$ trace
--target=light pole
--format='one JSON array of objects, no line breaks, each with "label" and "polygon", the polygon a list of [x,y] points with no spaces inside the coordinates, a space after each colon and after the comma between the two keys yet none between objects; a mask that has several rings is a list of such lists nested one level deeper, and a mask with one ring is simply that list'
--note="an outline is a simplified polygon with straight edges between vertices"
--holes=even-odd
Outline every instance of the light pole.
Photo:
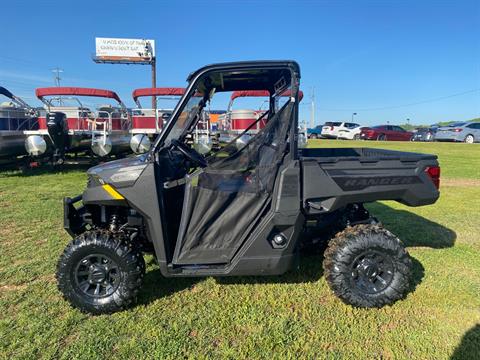
[{"label": "light pole", "polygon": [[313,128],[314,128],[315,124],[315,96],[314,92],[315,88],[313,87],[312,86],[311,99],[311,110],[310,127]]},{"label": "light pole", "polygon": [[353,113],[352,114],[351,120],[353,124],[354,118],[354,116],[358,114],[355,112]]}]

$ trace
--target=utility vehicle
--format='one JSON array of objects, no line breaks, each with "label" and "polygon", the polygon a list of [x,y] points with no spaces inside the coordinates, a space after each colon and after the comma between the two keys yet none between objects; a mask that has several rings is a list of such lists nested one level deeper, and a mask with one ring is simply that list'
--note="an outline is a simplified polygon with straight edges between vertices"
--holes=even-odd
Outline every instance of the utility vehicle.
[{"label": "utility vehicle", "polygon": [[[360,307],[381,307],[405,296],[409,286],[411,260],[399,239],[376,222],[363,207],[363,203],[390,199],[412,206],[433,204],[439,196],[439,169],[436,156],[365,148],[297,149],[300,69],[295,61],[256,61],[217,64],[203,67],[190,75],[185,93],[173,111],[172,116],[148,153],[132,158],[115,161],[91,168],[88,172],[88,186],[81,196],[64,199],[64,227],[74,238],[59,259],[57,271],[58,286],[65,298],[82,311],[98,314],[114,312],[131,304],[140,289],[145,270],[143,253],[154,253],[163,277],[255,275],[280,275],[296,266],[300,248],[312,238],[311,234],[326,234],[331,226],[340,226],[344,229],[330,241],[324,255],[325,276],[334,293],[346,303]],[[234,139],[219,150],[201,155],[189,145],[189,139],[205,108],[216,93],[231,92],[238,90],[266,90],[270,93],[266,125],[241,148]],[[286,98],[281,96],[287,89],[291,95]]]}]

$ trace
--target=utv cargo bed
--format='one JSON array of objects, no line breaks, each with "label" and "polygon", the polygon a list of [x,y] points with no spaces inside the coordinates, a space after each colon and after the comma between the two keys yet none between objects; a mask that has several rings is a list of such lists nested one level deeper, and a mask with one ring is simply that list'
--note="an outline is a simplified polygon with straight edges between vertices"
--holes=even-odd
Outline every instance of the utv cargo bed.
[{"label": "utv cargo bed", "polygon": [[438,199],[439,195],[437,188],[439,174],[430,169],[439,169],[436,155],[412,153],[379,149],[359,148],[316,148],[300,150],[300,159],[303,175],[302,198],[305,210],[309,214],[317,214],[338,209],[350,203],[383,200],[395,200],[410,206],[416,206],[432,204]]}]

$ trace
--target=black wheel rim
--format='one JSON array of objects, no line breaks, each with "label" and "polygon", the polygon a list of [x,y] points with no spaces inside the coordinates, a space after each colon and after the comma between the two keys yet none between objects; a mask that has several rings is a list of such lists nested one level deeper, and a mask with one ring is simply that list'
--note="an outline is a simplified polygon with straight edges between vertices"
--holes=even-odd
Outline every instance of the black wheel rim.
[{"label": "black wheel rim", "polygon": [[352,264],[351,273],[352,282],[357,289],[364,293],[371,294],[376,294],[385,290],[392,282],[394,274],[394,266],[391,258],[387,255],[378,251],[371,250],[365,252],[358,256]]},{"label": "black wheel rim", "polygon": [[74,270],[74,277],[78,288],[83,294],[93,298],[100,298],[109,296],[114,293],[118,286],[120,278],[120,274],[118,266],[111,258],[103,254],[91,254],[81,259]]}]

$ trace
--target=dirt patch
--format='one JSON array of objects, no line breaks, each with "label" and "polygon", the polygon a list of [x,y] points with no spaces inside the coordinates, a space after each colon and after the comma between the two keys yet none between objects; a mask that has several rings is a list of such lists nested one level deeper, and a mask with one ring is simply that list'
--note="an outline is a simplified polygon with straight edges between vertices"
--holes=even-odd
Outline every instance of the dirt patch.
[{"label": "dirt patch", "polygon": [[0,285],[0,293],[4,292],[17,291],[23,290],[29,285],[39,283],[55,283],[56,279],[54,274],[45,274],[35,278],[30,281],[22,283],[17,285],[9,284]]},{"label": "dirt patch", "polygon": [[480,180],[478,179],[441,179],[441,186],[454,186],[465,187],[476,186],[480,186]]},{"label": "dirt patch", "polygon": [[9,284],[0,286],[0,292],[6,291],[4,292],[11,291],[17,291],[25,289],[27,286],[27,284],[13,285],[7,285]]},{"label": "dirt patch", "polygon": [[17,266],[21,266],[26,264],[29,263],[30,259],[29,260],[25,259],[17,259],[19,260],[15,260],[12,264],[12,266],[16,267]]},{"label": "dirt patch", "polygon": [[36,278],[31,282],[33,283],[40,282],[55,283],[56,281],[55,275],[52,273],[48,273],[50,274],[45,274]]},{"label": "dirt patch", "polygon": [[8,227],[3,227],[0,231],[0,243],[5,246],[10,246],[16,244],[16,236],[18,236],[17,230],[12,227],[6,226]]}]

